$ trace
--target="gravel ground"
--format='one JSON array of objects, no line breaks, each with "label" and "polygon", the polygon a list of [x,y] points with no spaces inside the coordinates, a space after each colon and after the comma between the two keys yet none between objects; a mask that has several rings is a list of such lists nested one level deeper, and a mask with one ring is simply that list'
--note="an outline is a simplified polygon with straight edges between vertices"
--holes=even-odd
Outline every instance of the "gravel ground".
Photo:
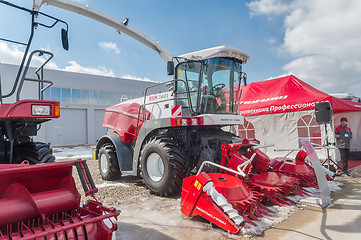
[{"label": "gravel ground", "polygon": [[[172,198],[165,198],[152,195],[145,187],[141,178],[130,176],[122,176],[119,180],[113,181],[106,181],[101,178],[98,168],[98,161],[88,158],[87,164],[92,175],[93,179],[99,190],[95,197],[104,205],[108,207],[114,207],[120,210],[121,213],[118,218],[118,229],[116,233],[116,239],[145,239],[149,240],[172,239],[208,239],[212,240],[241,239],[249,239],[244,237],[232,235],[225,232],[221,229],[213,228],[210,223],[198,218],[190,220],[180,212],[180,196]],[[91,199],[91,197],[85,197],[76,169],[74,167],[73,174],[78,189],[82,196],[82,202],[86,202],[87,199]],[[72,160],[76,160],[73,158],[65,158],[60,161]]]},{"label": "gravel ground", "polygon": [[[121,211],[121,213],[118,218],[118,229],[116,233],[116,239],[208,239],[212,240],[219,239],[249,239],[249,237],[229,234],[221,229],[212,227],[210,223],[200,218],[189,219],[182,214],[180,210],[180,197],[170,198],[164,198],[152,195],[145,187],[141,178],[130,176],[122,176],[118,181],[104,181],[99,174],[98,165],[98,161],[88,158],[87,163],[95,183],[100,191],[96,194],[96,198],[106,206],[111,207],[115,207]],[[83,202],[90,198],[85,196],[76,170],[74,168],[74,178],[80,193],[81,193]],[[338,179],[346,184],[353,179],[342,178]],[[305,207],[296,206],[290,215]],[[65,158],[57,161],[72,160],[71,158]],[[252,239],[259,238],[253,235]]]}]

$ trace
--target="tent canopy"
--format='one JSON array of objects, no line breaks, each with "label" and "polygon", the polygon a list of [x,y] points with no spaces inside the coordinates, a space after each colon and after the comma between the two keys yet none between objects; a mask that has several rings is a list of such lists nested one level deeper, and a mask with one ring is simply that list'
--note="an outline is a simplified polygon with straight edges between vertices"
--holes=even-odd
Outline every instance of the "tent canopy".
[{"label": "tent canopy", "polygon": [[239,111],[241,115],[246,116],[262,115],[280,113],[301,111],[310,110],[314,110],[317,102],[327,101],[331,103],[334,113],[354,111],[361,111],[361,103],[358,103],[333,97],[316,89],[292,75],[249,84],[243,89],[239,106]]}]

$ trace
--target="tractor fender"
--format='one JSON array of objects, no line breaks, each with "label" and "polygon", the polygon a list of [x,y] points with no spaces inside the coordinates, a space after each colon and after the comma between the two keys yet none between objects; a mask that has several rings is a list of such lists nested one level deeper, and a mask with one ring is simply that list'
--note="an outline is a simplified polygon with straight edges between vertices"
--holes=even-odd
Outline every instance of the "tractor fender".
[{"label": "tractor fender", "polygon": [[103,136],[99,139],[96,146],[95,155],[96,159],[98,159],[98,156],[100,148],[105,144],[109,143],[113,145],[114,147],[120,168],[121,171],[132,171],[133,153],[134,152],[132,146],[129,144],[124,143],[118,134],[114,133],[110,133]]}]

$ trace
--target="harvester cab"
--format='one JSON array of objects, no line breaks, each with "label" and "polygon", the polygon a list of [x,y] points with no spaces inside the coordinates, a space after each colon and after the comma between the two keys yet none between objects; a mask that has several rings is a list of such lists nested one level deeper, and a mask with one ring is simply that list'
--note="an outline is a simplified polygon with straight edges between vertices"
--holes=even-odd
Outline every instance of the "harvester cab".
[{"label": "harvester cab", "polygon": [[[62,41],[64,49],[68,49],[67,32],[68,26],[66,22],[46,14],[25,8],[6,1],[0,0],[1,7],[10,8],[30,14],[31,18],[30,34],[27,42],[21,42],[16,40],[5,38],[0,38],[0,41],[24,46],[25,50],[18,70],[12,86],[8,86],[9,80],[1,82],[1,71],[0,74],[0,155],[0,163],[20,163],[27,159],[32,164],[53,162],[55,159],[50,148],[50,144],[41,142],[34,142],[33,138],[37,133],[40,128],[41,123],[60,117],[60,103],[56,101],[43,100],[43,92],[53,84],[51,81],[44,79],[44,67],[50,61],[53,56],[51,52],[43,50],[34,50],[30,53],[30,48],[36,28],[41,27],[48,28],[52,28],[60,23],[66,27],[62,31]],[[28,73],[33,60],[36,56],[42,56],[43,63],[35,70],[36,78],[29,77]],[[38,95],[37,99],[22,99],[21,93],[24,88],[36,91],[32,96]],[[39,20],[36,20],[39,16],[46,19],[46,24]],[[51,20],[51,25],[47,24]]]},{"label": "harvester cab", "polygon": [[173,72],[175,79],[184,81],[176,81],[175,91],[177,95],[176,104],[182,107],[184,115],[194,116],[204,114],[237,114],[237,107],[240,95],[240,85],[242,80],[246,83],[246,75],[242,71],[242,64],[246,62],[249,58],[247,54],[237,49],[226,46],[221,46],[183,55],[174,59],[178,64]]}]

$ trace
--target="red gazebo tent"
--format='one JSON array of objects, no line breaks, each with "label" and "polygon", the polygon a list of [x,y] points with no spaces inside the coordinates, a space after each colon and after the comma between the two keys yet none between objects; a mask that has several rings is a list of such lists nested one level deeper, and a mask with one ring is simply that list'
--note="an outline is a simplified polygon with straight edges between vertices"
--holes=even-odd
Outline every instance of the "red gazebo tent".
[{"label": "red gazebo tent", "polygon": [[[276,146],[266,150],[267,154],[274,156],[280,156],[279,152],[275,153],[274,149],[292,149],[299,148],[299,139],[308,139],[317,144],[324,144],[327,136],[330,143],[335,143],[333,128],[339,124],[340,118],[344,116],[348,118],[348,123],[353,132],[353,139],[351,143],[351,152],[356,153],[361,153],[361,103],[354,102],[337,98],[320,91],[292,75],[249,84],[243,89],[238,112],[246,118],[246,124],[239,127],[239,133],[241,137],[255,138],[259,140],[264,144],[276,144]],[[314,111],[316,102],[330,101],[333,111],[333,122],[327,126],[317,124]],[[317,151],[322,159],[326,156],[325,151]]]}]

